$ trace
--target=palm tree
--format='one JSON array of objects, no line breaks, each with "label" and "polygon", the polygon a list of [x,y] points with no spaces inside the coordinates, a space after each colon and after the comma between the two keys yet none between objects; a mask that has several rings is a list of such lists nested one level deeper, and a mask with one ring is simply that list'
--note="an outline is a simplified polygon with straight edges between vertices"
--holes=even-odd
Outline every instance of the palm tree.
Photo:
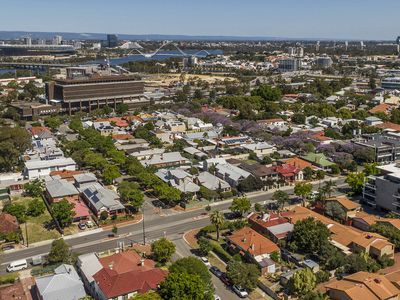
[{"label": "palm tree", "polygon": [[336,183],[331,180],[325,182],[323,187],[325,194],[327,194],[329,197],[330,198],[332,193],[336,190]]},{"label": "palm tree", "polygon": [[219,211],[214,211],[210,216],[210,220],[212,224],[216,226],[217,240],[218,242],[219,238],[219,232],[220,228],[223,224],[225,220],[223,214]]}]

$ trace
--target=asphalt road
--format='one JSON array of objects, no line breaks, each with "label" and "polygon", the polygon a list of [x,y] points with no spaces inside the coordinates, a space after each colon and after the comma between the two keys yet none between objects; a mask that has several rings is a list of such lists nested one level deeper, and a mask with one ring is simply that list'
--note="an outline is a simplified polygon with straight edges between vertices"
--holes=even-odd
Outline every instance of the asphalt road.
[{"label": "asphalt road", "polygon": [[[184,212],[174,212],[171,210],[166,210],[163,215],[155,214],[152,207],[148,207],[145,211],[145,228],[146,242],[148,243],[161,237],[166,236],[167,238],[178,235],[181,238],[184,232],[210,224],[209,217],[206,215],[204,210],[200,210]],[[125,244],[143,242],[142,223],[138,223],[118,228],[118,237],[113,238],[109,238],[110,230],[99,232],[84,236],[71,238],[66,240],[73,252],[80,254],[105,251],[110,249],[117,248],[119,242],[124,242]],[[25,249],[12,251],[2,254],[0,258],[1,265],[0,268],[0,273],[4,273],[6,267],[10,262],[21,259],[28,259],[38,255],[47,255],[50,249],[50,243],[42,245],[35,245]],[[272,202],[271,198],[274,191],[268,191],[253,195],[248,197],[252,203],[261,203],[266,204]],[[212,206],[213,210],[227,211],[230,205],[230,201],[223,201]],[[343,186],[345,180],[341,178],[336,181],[338,187]],[[284,190],[289,193],[293,193],[293,186]],[[314,183],[314,187],[318,187],[318,183]]]}]

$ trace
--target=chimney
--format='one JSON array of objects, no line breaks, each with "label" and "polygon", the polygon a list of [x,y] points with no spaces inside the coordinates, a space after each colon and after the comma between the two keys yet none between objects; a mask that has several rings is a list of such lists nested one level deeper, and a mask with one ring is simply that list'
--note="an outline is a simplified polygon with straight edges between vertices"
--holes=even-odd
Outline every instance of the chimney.
[{"label": "chimney", "polygon": [[112,270],[113,270],[113,266],[114,264],[112,261],[109,265],[109,269]]},{"label": "chimney", "polygon": [[143,258],[141,258],[140,262],[140,266],[144,266],[145,259]]}]

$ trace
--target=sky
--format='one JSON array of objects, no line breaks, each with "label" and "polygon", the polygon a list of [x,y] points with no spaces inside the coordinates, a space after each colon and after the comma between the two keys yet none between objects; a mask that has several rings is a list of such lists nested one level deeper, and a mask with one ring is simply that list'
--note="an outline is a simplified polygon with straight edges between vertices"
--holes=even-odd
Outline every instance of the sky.
[{"label": "sky", "polygon": [[43,31],[140,34],[204,35],[221,36],[253,36],[299,38],[362,39],[369,40],[377,39],[394,40],[400,33],[400,19],[398,15],[400,8],[400,0],[201,0],[73,0],[1,0],[0,5],[0,30],[9,31]]}]

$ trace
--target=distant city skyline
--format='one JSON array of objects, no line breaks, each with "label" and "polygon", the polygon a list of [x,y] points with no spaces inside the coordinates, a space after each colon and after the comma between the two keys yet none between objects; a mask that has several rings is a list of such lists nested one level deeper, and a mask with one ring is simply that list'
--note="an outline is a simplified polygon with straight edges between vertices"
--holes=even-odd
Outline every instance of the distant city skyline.
[{"label": "distant city skyline", "polygon": [[333,0],[287,0],[283,2],[264,0],[205,0],[194,3],[190,1],[176,0],[163,1],[159,0],[137,2],[126,0],[107,1],[103,0],[73,0],[65,1],[43,0],[21,0],[19,1],[8,1],[0,5],[3,14],[0,20],[0,29],[7,31],[44,31],[131,34],[160,34],[171,35],[272,37],[295,38],[310,38],[384,40],[394,40],[400,33],[397,14],[400,9],[400,0]]}]

